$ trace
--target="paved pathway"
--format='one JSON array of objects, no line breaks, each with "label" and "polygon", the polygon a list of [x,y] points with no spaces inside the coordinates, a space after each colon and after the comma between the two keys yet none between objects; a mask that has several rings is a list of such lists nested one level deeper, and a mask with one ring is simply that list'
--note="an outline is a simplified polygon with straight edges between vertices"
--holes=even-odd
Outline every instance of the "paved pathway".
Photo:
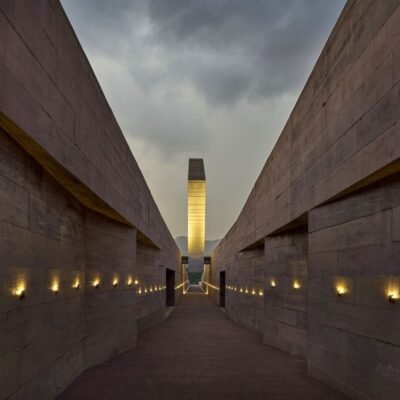
[{"label": "paved pathway", "polygon": [[144,333],[139,339],[135,349],[121,355],[110,361],[87,370],[58,400],[129,400],[139,399],[184,400],[262,400],[335,400],[345,398],[307,375],[304,361],[276,350],[263,344],[261,336],[235,324],[201,292],[193,288],[162,324]]}]

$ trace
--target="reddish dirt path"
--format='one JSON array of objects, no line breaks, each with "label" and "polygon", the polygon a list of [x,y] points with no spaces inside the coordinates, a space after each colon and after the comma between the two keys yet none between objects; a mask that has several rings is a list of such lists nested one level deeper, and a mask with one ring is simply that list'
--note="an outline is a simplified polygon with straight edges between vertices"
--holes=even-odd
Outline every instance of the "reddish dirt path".
[{"label": "reddish dirt path", "polygon": [[174,310],[166,321],[141,336],[135,349],[121,355],[110,361],[87,370],[79,379],[60,396],[59,400],[129,400],[133,399],[192,400],[240,400],[287,400],[330,400],[346,398],[306,374],[305,362],[264,345],[260,335],[235,324],[201,292],[192,289]]}]

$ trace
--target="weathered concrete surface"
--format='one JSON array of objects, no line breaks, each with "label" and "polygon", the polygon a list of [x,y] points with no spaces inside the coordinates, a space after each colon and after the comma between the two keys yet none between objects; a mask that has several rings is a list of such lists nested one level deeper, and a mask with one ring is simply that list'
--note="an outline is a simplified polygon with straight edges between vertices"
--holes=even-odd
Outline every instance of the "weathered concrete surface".
[{"label": "weathered concrete surface", "polygon": [[[398,236],[400,199],[400,178],[392,181],[382,182],[379,186],[311,211],[309,221],[309,250],[310,264],[309,275],[310,333],[308,363],[310,372],[327,380],[356,397],[393,400],[399,398],[400,392],[400,311],[398,305],[388,302],[388,292],[392,289],[400,289],[400,245]],[[343,296],[337,297],[337,285],[341,285],[347,290]]]},{"label": "weathered concrete surface", "polygon": [[[256,249],[265,253],[264,265],[259,267],[264,280],[264,312],[257,314],[260,320],[252,323],[261,327],[266,342],[286,351],[301,354],[308,360],[310,372],[358,398],[379,399],[400,397],[398,326],[398,304],[389,304],[384,288],[389,279],[395,290],[400,290],[398,259],[396,244],[399,236],[397,207],[386,204],[394,195],[387,177],[399,180],[400,165],[400,0],[349,0],[346,5],[307,82],[300,97],[249,196],[237,220],[212,255],[211,284],[218,286],[219,272],[226,271],[227,283],[239,275],[253,277],[253,272],[244,264],[238,268],[238,261]],[[233,319],[246,325],[255,316],[249,308],[239,321],[236,314],[243,301],[241,294],[234,291],[227,294],[227,313]],[[349,276],[348,283],[352,288],[348,296],[339,297],[331,292],[336,285],[337,275]],[[301,287],[294,291],[293,283],[299,273]],[[276,274],[277,286],[273,290],[268,282]],[[375,185],[382,185],[385,195],[379,196]],[[347,253],[347,262],[341,259]],[[299,238],[298,229],[304,232]]]},{"label": "weathered concrete surface", "polygon": [[[160,214],[143,177],[58,0],[22,1],[0,1],[0,365],[0,400],[51,400],[88,367],[135,346],[137,331],[163,319],[165,314],[165,290],[165,271],[167,267],[176,271],[176,285],[183,281],[179,251]],[[156,283],[157,291],[144,296],[138,293],[140,287],[149,289]],[[21,300],[14,293],[22,284],[25,288],[25,299]],[[72,287],[79,280],[79,291]]]},{"label": "weathered concrete surface", "polygon": [[[264,262],[264,252],[259,250],[252,250],[254,251],[238,254],[236,260],[227,266],[229,270],[229,277],[226,283],[226,296],[225,307],[231,319],[257,332],[261,332],[262,328],[261,324],[264,311],[264,300],[263,296],[264,290],[264,273],[263,268]],[[219,291],[209,287],[209,293],[217,304],[219,304]],[[219,277],[215,275],[218,271],[212,267],[210,268],[211,280],[219,283]]]},{"label": "weathered concrete surface", "polygon": [[60,400],[151,399],[179,400],[252,399],[288,399],[325,400],[342,399],[346,397],[330,389],[307,375],[305,362],[263,345],[260,335],[233,323],[215,306],[207,298],[203,293],[189,292],[165,322],[140,337],[136,348],[100,366],[90,369],[59,397]]},{"label": "weathered concrete surface", "polygon": [[265,278],[265,296],[263,330],[264,342],[288,352],[292,354],[305,356],[307,354],[308,312],[308,237],[307,230],[299,229],[289,234],[283,234],[265,239],[265,260],[261,270]]}]

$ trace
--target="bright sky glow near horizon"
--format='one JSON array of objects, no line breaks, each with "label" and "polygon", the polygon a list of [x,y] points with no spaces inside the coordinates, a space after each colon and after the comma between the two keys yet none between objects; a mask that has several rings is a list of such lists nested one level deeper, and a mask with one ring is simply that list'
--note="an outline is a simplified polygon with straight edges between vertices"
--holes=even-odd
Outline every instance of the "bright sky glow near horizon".
[{"label": "bright sky glow near horizon", "polygon": [[203,158],[207,177],[207,204],[206,239],[222,238],[238,216],[301,91],[345,3],[343,0],[73,0],[61,1],[90,62],[165,220],[174,237],[187,234],[187,175],[189,158]]}]

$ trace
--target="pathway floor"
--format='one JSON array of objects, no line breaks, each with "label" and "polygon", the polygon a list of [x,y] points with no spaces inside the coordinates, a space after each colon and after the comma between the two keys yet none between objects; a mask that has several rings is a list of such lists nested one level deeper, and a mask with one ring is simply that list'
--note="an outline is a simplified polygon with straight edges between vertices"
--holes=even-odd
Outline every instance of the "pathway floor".
[{"label": "pathway floor", "polygon": [[198,289],[192,287],[189,292],[163,323],[140,336],[136,348],[101,365],[93,367],[85,372],[60,396],[58,400],[154,400],[259,400],[334,400],[346,398],[306,374],[306,366],[304,361],[281,352],[263,344],[261,336],[234,323]]}]

